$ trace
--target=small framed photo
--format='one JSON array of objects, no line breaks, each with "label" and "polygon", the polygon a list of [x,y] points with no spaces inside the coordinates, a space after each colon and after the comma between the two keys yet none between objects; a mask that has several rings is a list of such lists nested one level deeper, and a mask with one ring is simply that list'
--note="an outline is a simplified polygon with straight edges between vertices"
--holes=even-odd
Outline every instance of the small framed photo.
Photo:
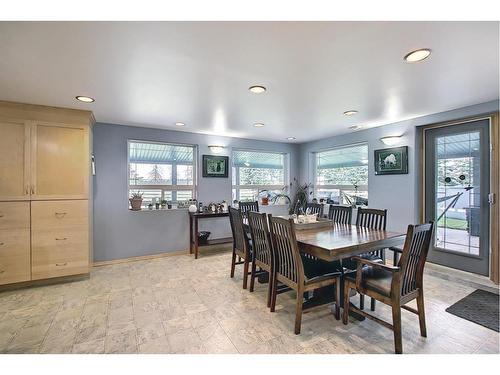
[{"label": "small framed photo", "polygon": [[408,146],[403,146],[402,147],[388,148],[386,149],[374,150],[375,175],[400,174],[408,174]]},{"label": "small framed photo", "polygon": [[203,165],[203,174],[202,172],[203,177],[214,177],[227,178],[228,176],[229,160],[229,156],[225,156],[203,155],[202,161]]}]

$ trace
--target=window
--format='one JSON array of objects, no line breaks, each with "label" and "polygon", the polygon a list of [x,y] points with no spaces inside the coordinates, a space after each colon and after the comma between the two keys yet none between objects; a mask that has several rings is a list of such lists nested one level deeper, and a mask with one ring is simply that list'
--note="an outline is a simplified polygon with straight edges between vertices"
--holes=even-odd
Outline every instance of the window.
[{"label": "window", "polygon": [[271,195],[271,201],[273,195],[279,193],[288,186],[287,154],[270,152],[241,150],[234,150],[233,155],[232,184],[233,185],[232,194],[233,200],[246,201],[253,201],[258,200],[260,191],[267,190]]},{"label": "window", "polygon": [[147,206],[155,197],[157,201],[163,200],[174,202],[184,201],[195,197],[195,146],[137,141],[128,141],[129,196],[135,192],[139,191],[143,193],[143,206]]},{"label": "window", "polygon": [[368,205],[368,144],[357,144],[314,153],[315,171],[315,195],[318,199],[325,198],[329,203],[340,204],[350,204],[355,203],[359,205]]}]

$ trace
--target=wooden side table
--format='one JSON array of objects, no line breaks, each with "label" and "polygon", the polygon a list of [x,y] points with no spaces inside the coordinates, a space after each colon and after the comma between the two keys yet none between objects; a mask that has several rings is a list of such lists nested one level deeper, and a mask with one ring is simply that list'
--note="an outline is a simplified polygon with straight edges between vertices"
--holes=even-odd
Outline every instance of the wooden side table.
[{"label": "wooden side table", "polygon": [[213,218],[222,217],[229,217],[229,212],[212,213],[204,212],[202,213],[198,212],[193,213],[189,213],[189,217],[190,237],[189,241],[190,245],[190,254],[194,254],[196,259],[198,258],[199,250],[199,246],[207,246],[227,243],[231,243],[233,241],[232,237],[219,238],[215,239],[208,240],[206,245],[200,245],[198,239],[198,221],[201,219]]}]

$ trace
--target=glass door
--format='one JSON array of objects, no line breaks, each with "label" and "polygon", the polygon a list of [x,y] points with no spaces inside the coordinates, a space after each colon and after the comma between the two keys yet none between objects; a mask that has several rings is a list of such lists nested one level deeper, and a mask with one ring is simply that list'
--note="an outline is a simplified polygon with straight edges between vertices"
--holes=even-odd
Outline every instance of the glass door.
[{"label": "glass door", "polygon": [[426,221],[433,220],[437,223],[434,241],[428,256],[429,261],[458,269],[483,275],[489,275],[489,207],[488,198],[490,182],[489,177],[490,160],[489,155],[489,119],[425,130],[425,211]]}]

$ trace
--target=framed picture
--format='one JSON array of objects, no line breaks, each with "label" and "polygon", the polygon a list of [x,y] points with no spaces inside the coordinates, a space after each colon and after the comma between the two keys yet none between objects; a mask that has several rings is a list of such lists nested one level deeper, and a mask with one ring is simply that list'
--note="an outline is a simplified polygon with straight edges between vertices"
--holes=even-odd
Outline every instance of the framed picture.
[{"label": "framed picture", "polygon": [[402,146],[404,147],[399,147],[376,150],[374,151],[375,175],[400,174],[408,174],[408,146]]},{"label": "framed picture", "polygon": [[203,160],[202,158],[203,166],[203,174],[202,172],[203,177],[215,177],[228,178],[229,156],[225,156],[203,155]]}]

